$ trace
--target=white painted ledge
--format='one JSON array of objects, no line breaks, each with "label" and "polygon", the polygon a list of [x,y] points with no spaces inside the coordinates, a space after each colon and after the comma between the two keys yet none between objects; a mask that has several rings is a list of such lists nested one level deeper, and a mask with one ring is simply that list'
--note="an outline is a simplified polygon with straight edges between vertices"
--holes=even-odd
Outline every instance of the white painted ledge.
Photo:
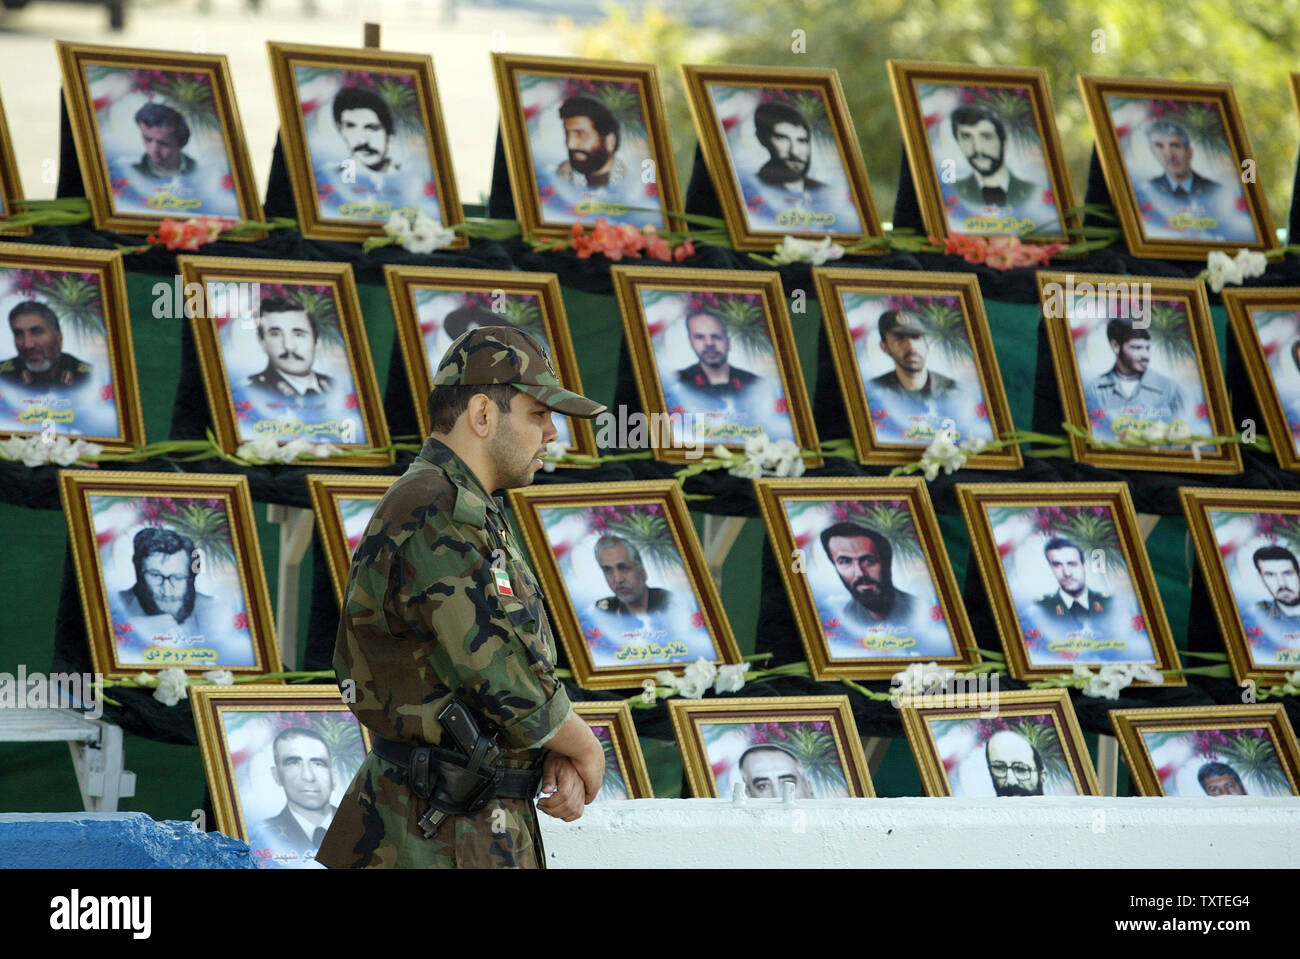
[{"label": "white painted ledge", "polygon": [[1208,798],[1029,797],[1010,799],[900,798],[888,799],[806,800],[785,804],[778,800],[647,799],[589,805],[581,819],[571,824],[540,815],[548,865],[553,868],[899,868],[989,867],[1082,868],[1236,867],[1275,860],[1282,850],[1300,846],[1300,798]]}]

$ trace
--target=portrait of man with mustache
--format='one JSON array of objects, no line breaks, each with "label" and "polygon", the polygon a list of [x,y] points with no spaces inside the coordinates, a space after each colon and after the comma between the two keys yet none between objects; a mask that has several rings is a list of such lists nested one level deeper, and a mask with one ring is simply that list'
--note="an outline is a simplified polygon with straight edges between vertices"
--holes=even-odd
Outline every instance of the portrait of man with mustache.
[{"label": "portrait of man with mustache", "polygon": [[898,589],[892,582],[892,546],[884,536],[859,524],[845,521],[833,524],[821,532],[820,537],[825,552],[851,597],[840,610],[843,621],[864,629],[888,623],[902,625],[911,621],[917,609],[917,597]]},{"label": "portrait of man with mustache", "polygon": [[558,110],[563,125],[568,159],[560,163],[555,174],[568,184],[582,189],[605,188],[620,182],[627,177],[627,168],[623,161],[615,155],[619,147],[620,133],[618,120],[603,104],[589,97],[575,96],[565,100]]},{"label": "portrait of man with mustache", "polygon": [[316,319],[300,305],[282,298],[268,297],[261,301],[257,338],[268,359],[265,369],[248,377],[244,384],[286,399],[300,401],[307,398],[327,395],[334,386],[333,378],[312,369],[319,340],[319,329]]},{"label": "portrait of man with mustache", "polygon": [[953,184],[955,195],[969,206],[980,208],[986,207],[1015,208],[1033,201],[1036,191],[1033,184],[1015,176],[1006,164],[1007,131],[1002,119],[992,111],[980,106],[966,105],[954,109],[951,115],[951,129],[958,146],[973,172]]}]

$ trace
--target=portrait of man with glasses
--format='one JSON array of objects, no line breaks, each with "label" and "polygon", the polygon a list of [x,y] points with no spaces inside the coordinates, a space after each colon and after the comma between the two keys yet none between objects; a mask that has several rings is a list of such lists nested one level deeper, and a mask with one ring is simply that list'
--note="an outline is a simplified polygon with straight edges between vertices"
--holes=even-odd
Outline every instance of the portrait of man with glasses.
[{"label": "portrait of man with glasses", "polygon": [[986,743],[985,750],[987,766],[997,796],[1018,796],[1043,795],[1044,762],[1038,750],[1021,734],[1010,730],[1002,730],[993,734]]},{"label": "portrait of man with glasses", "polygon": [[[136,577],[134,585],[117,593],[120,616],[114,615],[115,625],[125,618],[131,630],[143,639],[186,646],[198,641],[203,645],[218,638],[216,630],[221,607],[216,598],[197,591],[196,580],[200,566],[193,541],[188,537],[168,529],[149,526],[136,533],[133,540],[133,563]],[[164,666],[176,663],[159,663]]]}]

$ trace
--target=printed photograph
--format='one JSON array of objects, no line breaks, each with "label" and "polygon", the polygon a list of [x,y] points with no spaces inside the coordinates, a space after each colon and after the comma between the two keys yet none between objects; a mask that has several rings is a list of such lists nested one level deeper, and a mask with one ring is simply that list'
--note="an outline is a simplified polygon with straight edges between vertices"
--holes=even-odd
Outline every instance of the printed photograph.
[{"label": "printed photograph", "polygon": [[442,226],[461,222],[462,214],[455,188],[430,57],[423,55],[288,45],[270,42],[268,46],[275,83],[286,157],[306,236],[341,239],[375,235],[395,211],[414,217],[422,213]]},{"label": "printed photograph", "polygon": [[845,696],[735,698],[722,702],[668,700],[670,712],[693,796],[730,799],[738,786],[749,799],[781,799],[789,788],[796,800],[874,796],[855,725]]},{"label": "printed photograph", "polygon": [[[17,213],[16,205],[25,195],[22,187],[8,124],[2,102],[0,102],[0,219],[7,218]],[[8,236],[29,235],[32,231],[31,226],[9,230],[0,230],[0,237]]]},{"label": "printed photograph", "polygon": [[369,736],[349,709],[339,702],[337,689],[297,688],[253,685],[241,687],[206,687],[194,699],[194,711],[219,831],[247,841],[258,868],[322,868],[314,858],[348,785],[368,753]]},{"label": "printed photograph", "polygon": [[308,474],[306,479],[320,539],[337,599],[341,605],[353,554],[364,535],[378,502],[397,477],[392,476],[347,476],[336,474]]},{"label": "printed photograph", "polygon": [[685,66],[681,67],[702,149],[738,249],[769,249],[782,235],[827,236],[846,239],[879,234],[880,227],[853,127],[835,70]]},{"label": "printed photograph", "polygon": [[124,449],[144,440],[121,255],[115,252],[23,245],[0,244],[0,313],[8,322],[0,331],[0,434],[62,436],[88,439],[111,448]]},{"label": "printed photograph", "polygon": [[901,717],[927,796],[949,796],[967,798],[1096,795],[1100,793],[1093,765],[1066,689],[990,693],[988,703],[970,706],[903,707]]},{"label": "printed photograph", "polygon": [[493,54],[501,110],[502,128],[517,213],[526,230],[566,234],[573,223],[591,224],[599,217],[612,224],[674,229],[665,211],[682,209],[655,66],[640,64]]},{"label": "printed photograph", "polygon": [[1247,371],[1255,398],[1264,417],[1274,453],[1283,469],[1300,470],[1300,298],[1292,288],[1255,288],[1234,290],[1225,289],[1222,294],[1230,325]]},{"label": "printed photograph", "polygon": [[796,557],[797,568],[782,566],[783,579],[815,679],[836,677],[886,679],[912,661],[935,662],[958,667],[972,665],[974,643],[923,481],[919,478],[878,479],[865,483],[857,478],[760,479],[754,483],[774,554]]},{"label": "printed photograph", "polygon": [[594,700],[574,703],[574,710],[585,720],[600,743],[605,755],[605,776],[594,803],[654,797],[648,772],[632,718],[631,709],[626,701]]},{"label": "printed photograph", "polygon": [[700,658],[719,663],[740,663],[739,651],[676,481],[624,481],[615,488],[599,484],[563,484],[507,491],[510,504],[555,618],[554,624],[579,685],[595,688],[635,687],[663,667],[684,667]]},{"label": "printed photograph", "polygon": [[182,219],[200,216],[261,220],[261,211],[235,104],[227,62],[224,56],[88,46],[61,42],[57,44],[62,68],[65,95],[83,176],[98,227],[146,233],[167,217]]},{"label": "printed photograph", "polygon": [[[1178,659],[1126,485],[1109,483],[1039,484],[958,484],[957,493],[1013,678],[1035,678],[1070,672],[1073,666],[1124,662],[1149,664],[1160,671],[1178,669]],[[1165,684],[1182,684],[1181,676],[1165,676]]]},{"label": "printed photograph", "polygon": [[973,66],[889,61],[889,69],[907,145],[912,174],[929,230],[940,234],[999,235],[1039,231],[1042,237],[1063,238],[1066,228],[1065,211],[1073,206],[1071,188],[1063,163],[1046,77],[1042,70],[983,68]]},{"label": "printed photograph", "polygon": [[[582,383],[557,277],[553,274],[524,274],[519,272],[458,270],[385,266],[385,275],[420,429],[425,436],[429,431],[426,399],[432,388],[433,375],[450,345],[462,334],[487,326],[511,326],[530,334],[547,348],[563,388],[582,394]],[[558,432],[557,442],[566,443],[569,452],[597,456],[595,437],[590,421],[556,414],[552,418]]]},{"label": "printed photograph", "polygon": [[1077,79],[1097,142],[1097,154],[1129,248],[1138,256],[1201,259],[1212,249],[1270,249],[1276,245],[1271,216],[1259,183],[1243,181],[1243,161],[1254,156],[1231,85],[1079,75]]}]

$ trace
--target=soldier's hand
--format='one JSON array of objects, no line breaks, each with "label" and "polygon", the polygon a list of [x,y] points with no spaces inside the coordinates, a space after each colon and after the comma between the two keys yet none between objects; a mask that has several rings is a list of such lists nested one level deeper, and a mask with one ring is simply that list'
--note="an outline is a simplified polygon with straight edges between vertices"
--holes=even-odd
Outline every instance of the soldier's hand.
[{"label": "soldier's hand", "polygon": [[552,794],[537,803],[537,808],[555,818],[568,822],[574,821],[581,817],[585,806],[586,791],[583,779],[571,761],[566,757],[554,752],[548,752],[543,767],[542,792]]}]

